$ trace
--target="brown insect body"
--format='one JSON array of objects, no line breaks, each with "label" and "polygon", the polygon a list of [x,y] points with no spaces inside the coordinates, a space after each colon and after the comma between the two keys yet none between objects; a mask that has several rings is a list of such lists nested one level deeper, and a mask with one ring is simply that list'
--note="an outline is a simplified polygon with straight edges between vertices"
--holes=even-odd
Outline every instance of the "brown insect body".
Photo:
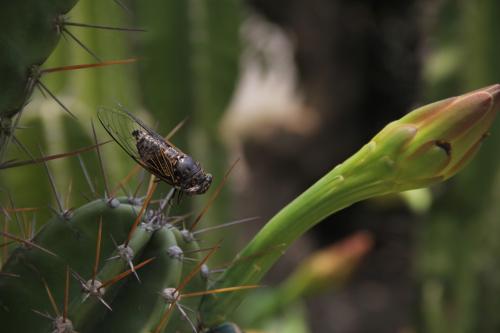
[{"label": "brown insect body", "polygon": [[158,134],[149,128],[131,114],[123,110],[105,109],[101,108],[98,113],[99,119],[106,130],[121,147],[137,162],[160,179],[171,185],[179,191],[190,195],[206,193],[212,182],[212,175],[204,171],[199,162],[197,162],[164,139]]}]

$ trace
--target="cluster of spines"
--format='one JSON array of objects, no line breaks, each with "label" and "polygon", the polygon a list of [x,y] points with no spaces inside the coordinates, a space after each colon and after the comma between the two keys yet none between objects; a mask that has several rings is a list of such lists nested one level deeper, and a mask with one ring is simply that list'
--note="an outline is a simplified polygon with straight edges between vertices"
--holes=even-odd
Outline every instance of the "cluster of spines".
[{"label": "cluster of spines", "polygon": [[[30,331],[77,332],[94,332],[119,329],[134,332],[199,332],[202,326],[197,311],[201,295],[244,289],[249,287],[238,287],[221,290],[207,291],[210,271],[205,262],[217,250],[218,246],[200,250],[197,240],[199,234],[215,227],[194,230],[223,186],[227,175],[190,226],[186,228],[186,216],[169,216],[168,212],[173,198],[173,190],[153,208],[152,196],[157,184],[151,180],[145,199],[134,196],[115,197],[116,189],[125,187],[128,177],[115,189],[109,190],[108,180],[104,180],[105,196],[76,209],[71,209],[64,205],[55,185],[53,177],[44,158],[42,158],[56,199],[55,216],[34,236],[33,227],[29,230],[27,239],[20,238],[3,231],[3,237],[22,244],[12,252],[2,269],[0,280],[0,294],[2,326],[6,331],[26,330]],[[93,195],[97,195],[94,185],[89,181],[89,187]],[[225,224],[230,225],[253,220],[245,219]],[[87,174],[84,162],[80,159],[83,173]],[[208,255],[202,258],[202,251],[209,251]],[[10,208],[12,212],[28,210]],[[95,144],[95,148],[100,157],[99,145]],[[101,156],[99,160],[104,175]],[[63,310],[59,310],[61,301]]]}]

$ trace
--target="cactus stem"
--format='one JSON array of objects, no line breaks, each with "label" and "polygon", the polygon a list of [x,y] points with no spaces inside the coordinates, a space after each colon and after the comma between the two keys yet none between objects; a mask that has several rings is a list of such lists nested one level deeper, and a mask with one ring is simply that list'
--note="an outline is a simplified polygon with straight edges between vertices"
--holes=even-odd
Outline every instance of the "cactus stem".
[{"label": "cactus stem", "polygon": [[63,33],[63,36],[67,35],[73,40],[83,49],[95,59],[100,63],[102,63],[102,60],[91,50],[72,33],[67,29],[64,26],[60,28]]},{"label": "cactus stem", "polygon": [[215,190],[210,197],[206,204],[203,208],[199,214],[195,219],[190,228],[190,231],[194,231],[194,230],[199,223],[202,218],[206,213],[220,193],[228,178],[230,174],[236,165],[240,160],[238,157],[232,164]]},{"label": "cactus stem", "polygon": [[201,261],[193,268],[181,282],[179,286],[175,290],[177,291],[175,299],[169,306],[165,312],[162,316],[159,322],[154,331],[154,333],[160,333],[163,329],[167,322],[174,308],[176,303],[177,303],[181,296],[181,292],[196,274],[200,271],[202,267],[210,257],[214,255],[216,251],[220,248],[220,240]]}]

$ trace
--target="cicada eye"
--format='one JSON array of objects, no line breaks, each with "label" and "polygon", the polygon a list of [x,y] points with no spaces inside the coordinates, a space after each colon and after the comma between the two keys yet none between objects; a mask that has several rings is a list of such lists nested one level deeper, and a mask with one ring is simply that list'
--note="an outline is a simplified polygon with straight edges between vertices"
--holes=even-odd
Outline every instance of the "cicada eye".
[{"label": "cicada eye", "polygon": [[177,163],[176,165],[177,169],[181,174],[181,175],[185,177],[189,177],[196,173],[197,172],[199,168],[195,161],[190,157],[189,156],[185,156],[181,158],[180,158]]}]

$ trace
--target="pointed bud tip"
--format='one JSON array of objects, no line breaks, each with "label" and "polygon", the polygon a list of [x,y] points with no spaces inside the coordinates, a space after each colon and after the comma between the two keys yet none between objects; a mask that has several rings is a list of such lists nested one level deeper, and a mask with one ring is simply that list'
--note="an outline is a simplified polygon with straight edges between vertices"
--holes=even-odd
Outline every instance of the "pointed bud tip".
[{"label": "pointed bud tip", "polygon": [[493,110],[494,108],[497,113],[500,106],[500,84],[495,84],[493,85],[488,87],[484,89],[484,91],[491,95],[492,100],[492,104]]}]

